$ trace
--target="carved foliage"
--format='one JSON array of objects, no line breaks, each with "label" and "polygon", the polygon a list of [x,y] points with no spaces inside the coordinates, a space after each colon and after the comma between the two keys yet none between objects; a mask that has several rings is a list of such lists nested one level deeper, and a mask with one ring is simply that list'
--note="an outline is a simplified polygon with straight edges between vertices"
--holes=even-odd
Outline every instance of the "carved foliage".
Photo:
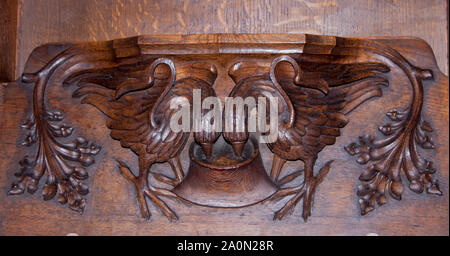
[{"label": "carved foliage", "polygon": [[[60,123],[63,119],[63,113],[59,111],[48,111],[44,113],[36,113],[24,122],[22,126],[28,132],[23,145],[30,146],[37,143],[38,147],[36,155],[32,158],[25,156],[20,163],[20,171],[16,174],[18,181],[14,183],[8,193],[11,195],[16,195],[21,194],[27,191],[32,194],[38,189],[39,182],[44,175],[46,175],[45,185],[43,186],[42,193],[44,200],[51,200],[56,196],[58,202],[62,204],[68,204],[71,209],[83,213],[87,201],[82,197],[89,193],[88,187],[84,182],[89,176],[85,168],[94,163],[94,156],[100,151],[100,147],[88,141],[82,137],[78,137],[71,143],[63,144],[56,139],[59,137],[70,137],[74,129],[66,124]],[[41,118],[34,118],[38,116]]]},{"label": "carved foliage", "polygon": [[[368,168],[361,174],[358,192],[361,213],[365,214],[387,201],[387,194],[400,201],[403,190],[403,175],[408,180],[410,189],[417,193],[442,194],[433,175],[435,171],[432,162],[421,158],[417,148],[430,149],[434,147],[430,135],[432,128],[421,116],[423,97],[422,80],[432,78],[431,71],[415,67],[396,51],[375,41],[364,39],[334,38],[332,46],[327,44],[318,37],[311,37],[319,40],[317,47],[303,47],[301,53],[277,56],[262,54],[260,60],[240,61],[232,65],[228,73],[236,84],[230,96],[278,98],[280,105],[277,141],[267,144],[275,156],[270,177],[280,188],[273,197],[293,196],[275,215],[275,219],[282,219],[303,199],[303,216],[305,220],[310,216],[315,190],[330,169],[331,160],[314,176],[315,160],[324,147],[334,144],[342,129],[349,121],[347,114],[369,99],[382,96],[381,85],[388,85],[388,79],[382,75],[391,71],[387,62],[398,67],[409,78],[413,93],[411,105],[405,109],[394,109],[386,113],[391,122],[378,128],[385,137],[377,139],[368,135],[360,137],[359,142],[345,147],[349,154],[356,156],[358,164],[369,164]],[[169,219],[177,219],[176,215],[159,196],[178,198],[171,190],[156,187],[148,183],[149,169],[154,162],[169,162],[175,178],[156,174],[155,179],[177,187],[185,177],[178,158],[190,134],[182,131],[175,132],[169,129],[169,121],[175,112],[168,103],[175,98],[184,97],[192,107],[194,89],[202,89],[201,99],[215,95],[213,85],[217,75],[217,69],[202,56],[198,62],[194,56],[187,58],[157,57],[145,54],[140,40],[128,39],[98,43],[72,45],[57,55],[36,73],[23,74],[23,82],[34,83],[33,114],[22,126],[28,133],[23,144],[27,146],[37,145],[37,151],[34,157],[25,156],[20,163],[21,168],[9,194],[14,195],[37,192],[41,178],[46,177],[42,192],[45,201],[55,198],[62,204],[68,203],[71,209],[82,212],[86,204],[85,196],[89,191],[86,181],[88,174],[85,168],[94,163],[94,156],[100,151],[100,147],[79,136],[71,143],[63,143],[61,138],[72,136],[74,129],[63,123],[63,114],[59,111],[48,111],[45,105],[45,91],[50,80],[62,81],[62,85],[79,85],[73,96],[83,98],[81,102],[93,105],[107,116],[106,125],[111,131],[111,137],[120,141],[122,146],[129,148],[139,156],[139,175],[135,175],[123,162],[119,162],[121,173],[136,186],[137,198],[143,218],[150,218],[147,199],[153,201]],[[194,132],[194,140],[200,144],[209,159],[213,145],[220,133],[211,131]],[[237,156],[242,155],[243,145],[249,137],[246,122],[245,132],[225,132],[224,137],[233,147]],[[283,165],[288,160],[304,160],[305,169],[278,179]],[[303,184],[291,187],[284,187],[293,180],[303,172]],[[274,50],[273,54],[277,55],[283,51]]]},{"label": "carved foliage", "polygon": [[376,47],[375,54],[386,57],[401,69],[409,80],[413,93],[410,106],[404,109],[391,109],[386,115],[392,121],[378,128],[385,138],[376,139],[372,136],[366,135],[359,138],[359,143],[353,143],[344,148],[351,155],[355,155],[359,164],[370,164],[359,178],[362,182],[357,191],[362,216],[373,210],[378,205],[384,205],[387,201],[387,194],[397,200],[401,200],[403,190],[402,173],[406,176],[411,190],[421,194],[424,190],[429,194],[441,195],[438,182],[432,175],[435,171],[432,162],[422,158],[418,151],[418,144],[421,148],[428,149],[435,148],[429,136],[432,131],[431,125],[422,119],[423,91],[422,81],[433,79],[432,71],[419,68],[413,65],[397,52],[390,48],[372,44]]},{"label": "carved foliage", "polygon": [[20,163],[20,171],[16,174],[18,181],[13,183],[8,195],[17,195],[25,192],[34,193],[38,189],[40,181],[45,174],[46,178],[42,191],[44,200],[51,200],[56,196],[59,203],[68,204],[70,209],[83,213],[87,202],[84,197],[89,191],[86,180],[89,176],[85,168],[93,164],[95,155],[100,151],[100,147],[81,137],[76,138],[72,143],[62,143],[57,138],[72,136],[74,129],[66,124],[62,124],[63,114],[59,111],[48,111],[45,102],[45,93],[50,80],[56,76],[62,79],[73,73],[79,72],[87,68],[93,68],[97,66],[107,66],[108,62],[104,61],[114,56],[99,44],[95,47],[89,47],[82,44],[69,48],[58,54],[38,71],[34,73],[23,73],[22,82],[34,84],[33,101],[33,112],[30,118],[24,122],[22,127],[28,131],[24,145],[29,146],[38,144],[35,157],[25,156]]},{"label": "carved foliage", "polygon": [[421,193],[425,190],[427,193],[441,195],[442,193],[439,188],[439,182],[432,176],[436,171],[432,162],[421,157],[418,151],[418,146],[424,149],[433,149],[434,145],[430,137],[432,129],[429,123],[420,119],[413,123],[414,127],[410,130],[407,129],[407,118],[410,111],[407,107],[406,109],[392,109],[386,114],[391,122],[379,127],[379,131],[386,137],[375,139],[373,136],[367,135],[360,137],[358,143],[352,143],[344,148],[349,154],[357,156],[357,163],[362,164],[371,163],[359,177],[362,183],[358,188],[357,194],[360,198],[359,202],[361,209],[363,215],[373,210],[377,204],[382,205],[387,202],[386,194],[397,200],[401,200],[403,189],[403,185],[401,174],[403,173],[409,183],[409,189],[417,193]]}]

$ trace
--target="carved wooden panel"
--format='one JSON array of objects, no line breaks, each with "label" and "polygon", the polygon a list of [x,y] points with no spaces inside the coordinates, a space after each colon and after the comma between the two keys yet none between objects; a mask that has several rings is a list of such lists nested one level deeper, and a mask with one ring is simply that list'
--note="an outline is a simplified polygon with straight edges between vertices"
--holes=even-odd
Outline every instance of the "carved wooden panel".
[{"label": "carved wooden panel", "polygon": [[[354,205],[346,201],[345,209],[359,206],[360,215],[365,215],[384,204],[396,207],[390,199],[401,200],[407,189],[417,194],[426,193],[432,198],[441,196],[448,191],[445,177],[428,152],[443,150],[442,145],[437,147],[431,119],[423,113],[428,101],[425,87],[447,84],[449,80],[436,69],[426,45],[416,39],[350,38],[304,34],[211,34],[202,35],[141,36],[102,42],[68,44],[49,44],[36,48],[30,56],[19,82],[3,91],[8,93],[18,85],[32,92],[21,126],[25,133],[17,150],[22,160],[15,166],[11,164],[7,174],[15,177],[8,191],[9,200],[38,192],[45,201],[54,201],[82,214],[91,207],[88,202],[93,193],[108,193],[108,187],[98,191],[92,177],[99,171],[107,173],[120,173],[125,179],[130,202],[135,202],[142,218],[149,219],[159,212],[170,220],[184,219],[188,210],[181,214],[172,208],[202,208],[223,211],[251,208],[257,205],[279,205],[263,211],[274,220],[281,220],[294,213],[305,221],[325,204],[315,204],[315,197],[324,192],[337,193],[330,182],[342,182],[331,172],[345,172],[345,166],[358,165],[361,173],[350,178],[361,182],[355,191],[338,192],[344,197],[355,197]],[[263,105],[266,112],[277,111],[274,134],[266,130],[251,130],[257,119],[251,119],[252,111],[262,109],[248,103],[239,115],[237,109],[227,109],[227,100],[239,97],[255,101],[276,99],[277,105]],[[214,125],[221,119],[225,124],[217,129],[195,129],[195,123],[209,127],[204,117],[215,113]],[[174,131],[171,120],[182,120],[189,115],[188,130]],[[329,148],[348,152],[345,160],[339,159],[329,152],[320,156]],[[391,94],[389,108],[386,114],[378,101]],[[63,113],[74,109],[90,113],[76,113],[73,121]],[[213,108],[204,101],[215,97],[220,100]],[[416,197],[412,203],[421,205],[428,197]],[[188,112],[182,112],[183,106],[173,107],[174,102],[186,104]],[[449,201],[435,199],[435,208]],[[234,130],[225,129],[227,120],[231,120]],[[276,139],[269,141],[260,140],[266,135],[272,135]],[[112,182],[121,182],[119,175],[111,175]],[[257,122],[274,123],[272,116]],[[106,162],[102,170],[96,170],[100,162]],[[195,103],[206,104],[207,108],[197,108]],[[122,156],[123,152],[132,153],[136,157]],[[350,183],[343,182],[340,187],[352,187]],[[387,117],[388,123],[379,122],[383,116]],[[243,124],[243,130],[236,130],[239,122]],[[65,102],[55,106],[53,100]],[[445,188],[437,181],[444,179]],[[44,202],[50,207],[58,206]],[[123,149],[117,150],[116,143]]]}]

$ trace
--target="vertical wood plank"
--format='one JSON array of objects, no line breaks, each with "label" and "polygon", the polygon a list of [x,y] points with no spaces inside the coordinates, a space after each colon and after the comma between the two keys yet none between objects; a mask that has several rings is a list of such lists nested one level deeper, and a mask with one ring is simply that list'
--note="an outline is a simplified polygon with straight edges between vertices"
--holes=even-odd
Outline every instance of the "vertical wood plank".
[{"label": "vertical wood plank", "polygon": [[0,70],[0,81],[12,81],[16,77],[16,73],[17,61],[16,56],[17,29],[18,7],[18,0],[4,0],[0,2]]}]

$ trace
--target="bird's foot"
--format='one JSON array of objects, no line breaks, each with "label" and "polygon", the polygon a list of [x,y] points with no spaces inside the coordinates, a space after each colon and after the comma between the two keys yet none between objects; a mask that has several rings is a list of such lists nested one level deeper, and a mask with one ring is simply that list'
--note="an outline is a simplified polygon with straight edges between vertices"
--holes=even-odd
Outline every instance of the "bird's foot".
[{"label": "bird's foot", "polygon": [[283,198],[290,195],[295,194],[295,196],[288,201],[283,207],[274,214],[274,220],[280,220],[284,218],[284,217],[292,212],[299,201],[303,196],[305,191],[305,187],[304,184],[298,187],[293,187],[283,188],[277,191],[270,199],[271,200],[280,199],[278,198]]},{"label": "bird's foot", "polygon": [[285,176],[277,181],[278,186],[280,186],[280,187],[289,183],[295,179],[299,176],[304,172],[303,168],[302,170],[295,171]]},{"label": "bird's foot", "polygon": [[138,204],[139,202],[142,217],[148,220],[151,216],[147,203],[146,198],[149,198],[155,205],[159,207],[164,215],[171,221],[177,220],[178,218],[175,212],[171,210],[165,202],[158,197],[163,196],[175,198],[179,197],[171,191],[163,188],[159,188],[149,185],[147,179],[146,175],[139,175],[137,178],[131,171],[123,162],[118,160],[120,170],[123,176],[134,184],[136,189]]},{"label": "bird's foot", "polygon": [[153,177],[157,180],[161,182],[169,185],[175,187],[182,182],[179,180],[168,177],[165,175],[158,173],[152,173]]},{"label": "bird's foot", "polygon": [[330,167],[332,161],[328,161],[325,165],[319,172],[316,177],[306,177],[305,181],[302,185],[297,187],[293,187],[283,188],[276,192],[271,198],[272,200],[284,197],[295,194],[283,207],[274,214],[274,220],[280,220],[284,218],[288,214],[292,213],[295,207],[302,198],[303,200],[303,211],[302,216],[305,222],[306,222],[309,216],[311,216],[311,209],[313,202],[313,198],[317,187],[323,180],[323,179],[329,171]]}]

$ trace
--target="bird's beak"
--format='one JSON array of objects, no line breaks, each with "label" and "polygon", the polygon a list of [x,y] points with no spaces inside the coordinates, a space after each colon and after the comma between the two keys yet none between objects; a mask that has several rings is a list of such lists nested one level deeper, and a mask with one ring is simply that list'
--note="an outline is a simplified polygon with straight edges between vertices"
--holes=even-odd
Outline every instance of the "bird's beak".
[{"label": "bird's beak", "polygon": [[208,160],[211,156],[212,150],[212,143],[201,143],[201,146]]},{"label": "bird's beak", "polygon": [[232,146],[235,153],[239,158],[240,156],[241,158],[242,154],[244,147],[245,144],[241,142],[237,142],[239,143],[232,143]]}]

